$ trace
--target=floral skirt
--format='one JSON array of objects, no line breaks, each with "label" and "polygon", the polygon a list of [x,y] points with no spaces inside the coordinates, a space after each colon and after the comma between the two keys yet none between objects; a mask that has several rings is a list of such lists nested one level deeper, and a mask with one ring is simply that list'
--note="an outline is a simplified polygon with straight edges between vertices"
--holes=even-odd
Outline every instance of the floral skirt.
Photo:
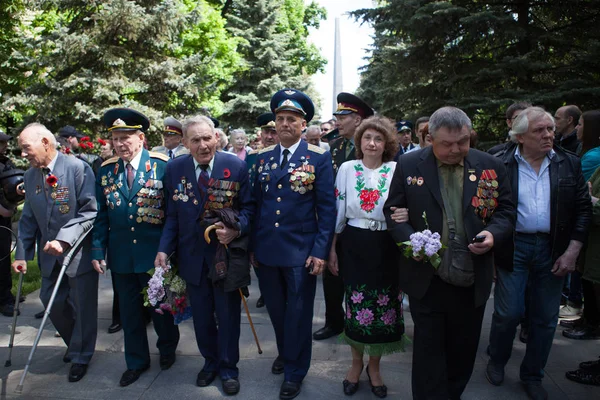
[{"label": "floral skirt", "polygon": [[342,340],[361,351],[373,356],[378,356],[403,351],[405,342],[402,306],[402,294],[399,290],[397,260],[399,253],[393,240],[387,231],[372,231],[349,226],[338,236],[337,249],[340,271],[345,287],[345,303],[346,315],[344,333],[340,336]]}]

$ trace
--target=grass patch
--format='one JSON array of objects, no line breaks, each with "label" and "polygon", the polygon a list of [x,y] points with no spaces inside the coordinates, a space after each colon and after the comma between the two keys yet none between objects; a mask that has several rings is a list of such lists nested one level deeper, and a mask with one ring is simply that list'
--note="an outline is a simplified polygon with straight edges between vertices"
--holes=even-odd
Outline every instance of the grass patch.
[{"label": "grass patch", "polygon": [[[24,275],[23,284],[21,295],[26,295],[33,292],[41,287],[41,272],[38,266],[37,257],[35,257],[34,260],[27,262],[27,273]],[[12,292],[15,297],[16,295],[19,278],[19,275],[13,272],[12,273]],[[11,262],[14,261],[14,252],[11,256]]]}]

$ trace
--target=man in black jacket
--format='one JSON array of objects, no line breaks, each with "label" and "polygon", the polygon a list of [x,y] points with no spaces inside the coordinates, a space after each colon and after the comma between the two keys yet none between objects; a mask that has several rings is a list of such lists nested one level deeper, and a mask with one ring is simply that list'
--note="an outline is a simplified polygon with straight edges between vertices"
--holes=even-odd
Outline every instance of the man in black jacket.
[{"label": "man in black jacket", "polygon": [[[513,202],[517,205],[516,227],[513,240],[507,241],[501,251],[496,253],[497,275],[489,350],[490,358],[486,372],[487,379],[494,385],[501,385],[504,379],[504,367],[510,358],[516,329],[523,313],[525,301],[529,301],[529,336],[526,353],[520,368],[520,378],[529,397],[533,399],[546,399],[548,395],[541,384],[543,373],[552,344],[557,323],[561,292],[565,275],[575,270],[576,260],[587,235],[587,231],[591,218],[591,201],[582,173],[579,158],[573,154],[553,145],[555,125],[552,115],[538,107],[530,107],[523,111],[513,124],[511,135],[513,143],[500,158],[506,167],[512,191]],[[528,279],[530,284],[530,295],[525,299],[524,290]]]},{"label": "man in black jacket", "polygon": [[[384,209],[388,228],[396,243],[408,241],[413,233],[429,229],[440,234],[442,243],[448,247],[442,254],[442,264],[436,268],[429,262],[399,256],[399,286],[410,298],[411,313],[415,326],[412,378],[413,399],[459,399],[471,376],[478,346],[485,306],[491,290],[493,274],[493,251],[510,237],[514,226],[514,211],[509,184],[504,166],[500,160],[486,153],[469,148],[471,121],[463,111],[453,107],[443,107],[430,116],[429,129],[433,144],[422,150],[405,154],[399,158]],[[394,207],[409,209],[409,222],[397,223],[390,218]],[[479,242],[472,242],[476,236]]]},{"label": "man in black jacket", "polygon": [[555,143],[565,149],[577,154],[578,149],[580,142],[577,138],[577,132],[576,127],[578,124],[581,114],[581,110],[575,105],[568,105],[558,108],[556,111],[554,117],[556,128],[556,134]]}]

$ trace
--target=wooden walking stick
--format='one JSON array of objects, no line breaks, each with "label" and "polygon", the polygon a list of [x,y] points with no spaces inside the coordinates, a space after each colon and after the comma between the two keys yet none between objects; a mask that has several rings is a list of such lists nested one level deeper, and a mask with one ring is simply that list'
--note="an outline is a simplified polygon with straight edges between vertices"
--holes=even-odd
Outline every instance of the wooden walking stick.
[{"label": "wooden walking stick", "polygon": [[[246,313],[258,350],[258,353],[261,354],[263,353],[259,341],[249,310],[246,300],[241,288],[239,288],[238,291],[241,297]],[[212,243],[210,238],[209,235],[211,231],[220,228],[218,225],[214,224],[206,228],[204,235],[205,240],[208,244]],[[224,245],[226,249],[227,249],[227,245]]]}]

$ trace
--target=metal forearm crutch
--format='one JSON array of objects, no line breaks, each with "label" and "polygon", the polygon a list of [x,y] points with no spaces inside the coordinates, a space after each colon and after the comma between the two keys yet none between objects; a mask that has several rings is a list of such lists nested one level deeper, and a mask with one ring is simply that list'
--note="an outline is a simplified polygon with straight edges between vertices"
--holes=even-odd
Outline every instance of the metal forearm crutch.
[{"label": "metal forearm crutch", "polygon": [[79,237],[73,245],[64,258],[63,263],[57,278],[52,294],[46,307],[42,321],[35,339],[26,364],[22,375],[20,381],[15,390],[17,393],[21,393],[23,389],[23,384],[27,374],[36,349],[41,337],[43,330],[52,308],[56,296],[66,270],[73,256],[87,235],[91,230],[91,224],[90,228]]},{"label": "metal forearm crutch", "polygon": [[24,275],[21,269],[23,268],[19,265],[19,279],[17,289],[13,314],[13,318],[11,334],[8,349],[9,347],[9,352],[7,361],[5,363],[5,367],[9,367],[12,365],[11,360],[14,341],[14,337],[16,332],[16,325],[19,312],[20,298],[21,293],[22,289]]},{"label": "metal forearm crutch", "polygon": [[[258,353],[261,354],[263,353],[258,338],[247,304],[246,299],[240,287],[238,291],[241,297],[246,313],[258,350]],[[213,225],[207,227],[204,233],[204,237],[206,242],[210,245],[211,240],[209,235],[212,230],[219,229],[219,226],[213,224]],[[224,245],[226,249],[227,249],[227,245]]]}]

